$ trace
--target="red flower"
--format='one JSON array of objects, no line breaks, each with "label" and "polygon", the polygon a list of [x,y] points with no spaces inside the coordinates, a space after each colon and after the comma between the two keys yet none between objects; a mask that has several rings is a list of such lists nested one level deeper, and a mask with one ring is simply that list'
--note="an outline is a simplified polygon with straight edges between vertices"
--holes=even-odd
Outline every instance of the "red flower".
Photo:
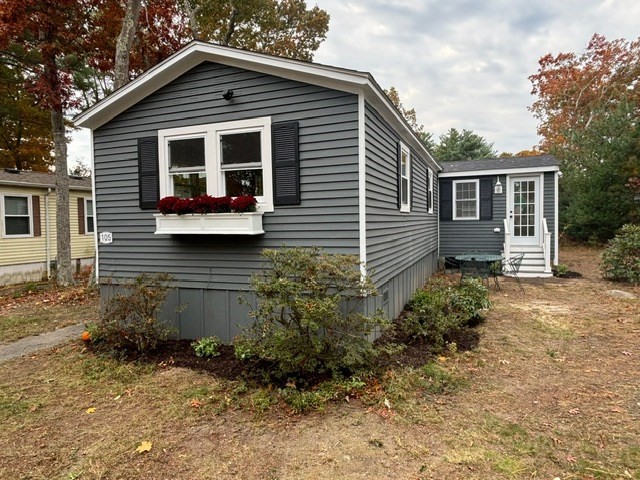
[{"label": "red flower", "polygon": [[180,199],[174,196],[169,196],[164,198],[163,198],[157,203],[157,207],[160,212],[165,215],[175,213],[174,207],[176,202]]},{"label": "red flower", "polygon": [[254,196],[241,196],[237,197],[231,201],[231,208],[233,212],[241,213],[244,212],[255,212],[256,210],[257,201]]}]

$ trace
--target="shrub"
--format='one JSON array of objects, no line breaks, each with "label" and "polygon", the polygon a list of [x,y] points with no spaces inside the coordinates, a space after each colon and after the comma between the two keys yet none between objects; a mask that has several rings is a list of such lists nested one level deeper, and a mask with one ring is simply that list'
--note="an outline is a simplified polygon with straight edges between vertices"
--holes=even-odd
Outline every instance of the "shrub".
[{"label": "shrub", "polygon": [[333,255],[322,253],[319,248],[282,248],[277,250],[265,249],[261,255],[270,263],[270,268],[252,276],[251,285],[257,300],[257,308],[250,313],[257,320],[242,332],[234,341],[237,356],[251,356],[262,361],[262,365],[268,365],[267,374],[276,379],[299,378],[312,375],[345,373],[367,365],[376,352],[368,337],[376,327],[384,327],[388,322],[378,313],[372,316],[366,316],[361,313],[362,301],[366,296],[376,294],[375,289],[370,277],[361,278],[360,263],[356,256],[346,255]]},{"label": "shrub", "polygon": [[217,337],[212,335],[208,337],[204,337],[196,341],[191,344],[195,352],[196,356],[201,357],[214,357],[220,355],[219,349],[222,344],[221,340]]},{"label": "shrub", "polygon": [[174,332],[166,323],[158,319],[158,313],[171,289],[172,277],[166,273],[154,274],[142,273],[132,280],[126,281],[121,286],[124,292],[117,292],[107,302],[100,316],[100,321],[95,328],[94,339],[100,339],[100,343],[109,348],[116,350],[134,351],[145,353],[154,350],[160,341],[165,340]]},{"label": "shrub", "polygon": [[163,198],[158,202],[157,207],[159,211],[163,214],[168,214],[175,213],[174,207],[176,202],[181,198],[173,196],[169,196]]},{"label": "shrub", "polygon": [[618,233],[608,244],[602,255],[601,270],[604,277],[608,279],[620,281],[625,281],[636,284],[640,284],[640,225],[633,225],[629,224],[622,227]]},{"label": "shrub", "polygon": [[408,304],[409,310],[401,325],[402,331],[411,337],[424,337],[433,344],[435,350],[440,351],[446,346],[446,340],[473,322],[479,321],[482,317],[482,310],[489,308],[491,304],[488,298],[488,291],[477,279],[465,279],[459,287],[453,287],[446,285],[441,279],[432,279],[423,289],[416,292]]},{"label": "shrub", "polygon": [[552,267],[553,275],[557,277],[563,277],[569,274],[569,269],[567,265],[563,264],[559,264],[557,265]]}]

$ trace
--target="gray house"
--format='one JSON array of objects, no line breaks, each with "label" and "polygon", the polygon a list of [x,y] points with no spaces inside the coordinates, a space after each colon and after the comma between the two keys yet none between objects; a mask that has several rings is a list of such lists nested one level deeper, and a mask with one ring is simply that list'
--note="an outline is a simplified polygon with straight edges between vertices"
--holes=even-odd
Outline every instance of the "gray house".
[{"label": "gray house", "polygon": [[440,210],[440,256],[452,261],[455,257],[471,250],[480,250],[490,252],[503,252],[506,258],[518,253],[525,253],[519,276],[544,277],[552,275],[551,265],[558,265],[558,191],[559,163],[552,155],[543,155],[531,157],[504,158],[442,163],[443,170],[439,175],[440,194],[439,198]]},{"label": "gray house", "polygon": [[[248,322],[247,309],[236,301],[239,293],[248,287],[251,273],[262,269],[260,250],[282,246],[319,246],[331,253],[356,254],[371,272],[381,295],[367,300],[366,309],[382,308],[391,319],[400,313],[410,296],[436,268],[438,256],[438,208],[436,175],[440,168],[369,73],[274,57],[195,41],[77,117],[74,123],[92,130],[95,189],[98,274],[103,294],[109,296],[112,282],[144,272],[169,272],[177,279],[178,288],[170,303],[187,307],[174,318],[181,337],[189,338],[214,334],[228,341],[237,331],[237,325]],[[256,214],[235,214],[163,216],[155,209],[159,199],[167,196],[234,195],[247,190],[259,200]]]}]

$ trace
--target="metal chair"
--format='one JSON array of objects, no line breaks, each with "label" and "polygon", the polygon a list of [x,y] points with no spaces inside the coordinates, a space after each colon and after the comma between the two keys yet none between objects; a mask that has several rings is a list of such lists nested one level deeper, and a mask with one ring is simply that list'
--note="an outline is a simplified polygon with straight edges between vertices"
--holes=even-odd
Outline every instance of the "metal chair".
[{"label": "metal chair", "polygon": [[523,253],[519,253],[504,260],[505,273],[510,276],[514,277],[520,289],[523,294],[525,293],[523,286],[518,275],[521,264],[525,254]]}]

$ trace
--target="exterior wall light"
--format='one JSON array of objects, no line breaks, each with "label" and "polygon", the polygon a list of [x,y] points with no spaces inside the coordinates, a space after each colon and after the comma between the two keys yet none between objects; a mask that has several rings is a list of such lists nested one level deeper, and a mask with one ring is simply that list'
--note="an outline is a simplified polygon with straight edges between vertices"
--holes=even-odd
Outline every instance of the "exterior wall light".
[{"label": "exterior wall light", "polygon": [[497,181],[494,187],[494,192],[497,196],[498,195],[503,193],[503,188],[501,183],[499,177],[498,177]]}]

